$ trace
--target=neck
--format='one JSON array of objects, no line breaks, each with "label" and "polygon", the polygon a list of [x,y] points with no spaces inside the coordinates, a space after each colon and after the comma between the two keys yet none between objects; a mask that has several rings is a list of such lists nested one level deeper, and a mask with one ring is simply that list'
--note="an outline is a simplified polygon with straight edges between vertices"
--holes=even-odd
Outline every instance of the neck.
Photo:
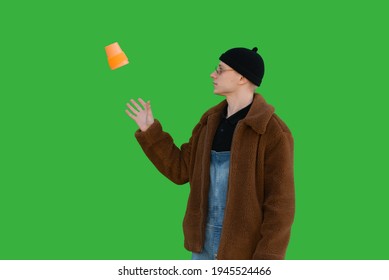
[{"label": "neck", "polygon": [[228,102],[227,113],[227,118],[242,109],[249,105],[253,100],[254,94],[253,92],[239,92],[241,93],[231,94],[226,96],[227,104]]}]

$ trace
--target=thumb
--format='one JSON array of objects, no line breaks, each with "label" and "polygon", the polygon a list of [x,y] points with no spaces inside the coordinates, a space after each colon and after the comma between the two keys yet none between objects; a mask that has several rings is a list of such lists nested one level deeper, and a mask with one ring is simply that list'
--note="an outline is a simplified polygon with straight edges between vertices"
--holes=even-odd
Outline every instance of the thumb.
[{"label": "thumb", "polygon": [[152,113],[150,101],[148,101],[147,104],[147,112],[149,117],[152,117]]}]

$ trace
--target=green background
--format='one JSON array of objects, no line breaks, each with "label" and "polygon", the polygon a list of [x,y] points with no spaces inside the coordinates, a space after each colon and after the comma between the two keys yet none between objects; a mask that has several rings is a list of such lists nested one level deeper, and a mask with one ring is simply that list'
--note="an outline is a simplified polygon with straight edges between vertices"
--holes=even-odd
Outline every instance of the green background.
[{"label": "green background", "polygon": [[[120,2],[44,1],[4,2],[0,3],[1,53],[0,117],[1,121],[0,232],[0,259],[190,259],[190,253],[183,248],[182,219],[185,211],[189,185],[177,186],[160,174],[143,153],[134,136],[137,126],[125,113],[126,103],[132,98],[151,100],[154,116],[172,136],[178,146],[187,141],[193,128],[206,110],[224,99],[214,95],[210,75],[218,63],[220,54],[232,47],[258,47],[265,61],[266,72],[263,84],[258,90],[290,128],[295,140],[296,217],[286,259],[389,259],[388,186],[388,61],[388,5],[383,1],[332,1],[126,1]],[[109,70],[104,47],[118,41],[131,62],[127,65],[114,71]]]}]

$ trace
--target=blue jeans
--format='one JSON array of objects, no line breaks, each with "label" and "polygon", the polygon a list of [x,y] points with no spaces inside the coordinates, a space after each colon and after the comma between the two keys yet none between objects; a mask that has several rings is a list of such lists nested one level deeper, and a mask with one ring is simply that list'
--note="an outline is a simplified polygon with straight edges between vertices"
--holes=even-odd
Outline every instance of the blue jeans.
[{"label": "blue jeans", "polygon": [[203,250],[199,253],[192,252],[192,260],[213,260],[217,259],[217,254],[219,246],[224,217],[224,213],[228,188],[228,183],[230,160],[230,151],[217,152],[213,150],[211,151],[210,174],[210,185],[208,197],[208,212],[205,236],[205,240]]}]

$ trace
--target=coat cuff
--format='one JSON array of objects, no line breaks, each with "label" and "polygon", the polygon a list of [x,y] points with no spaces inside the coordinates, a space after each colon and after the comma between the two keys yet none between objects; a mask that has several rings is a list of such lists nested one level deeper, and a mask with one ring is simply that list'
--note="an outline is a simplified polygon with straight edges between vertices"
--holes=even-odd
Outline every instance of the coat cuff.
[{"label": "coat cuff", "polygon": [[157,139],[157,135],[162,131],[162,127],[160,123],[157,119],[154,119],[154,123],[145,131],[142,131],[138,128],[135,133],[135,136],[139,143],[142,144],[151,144]]}]

